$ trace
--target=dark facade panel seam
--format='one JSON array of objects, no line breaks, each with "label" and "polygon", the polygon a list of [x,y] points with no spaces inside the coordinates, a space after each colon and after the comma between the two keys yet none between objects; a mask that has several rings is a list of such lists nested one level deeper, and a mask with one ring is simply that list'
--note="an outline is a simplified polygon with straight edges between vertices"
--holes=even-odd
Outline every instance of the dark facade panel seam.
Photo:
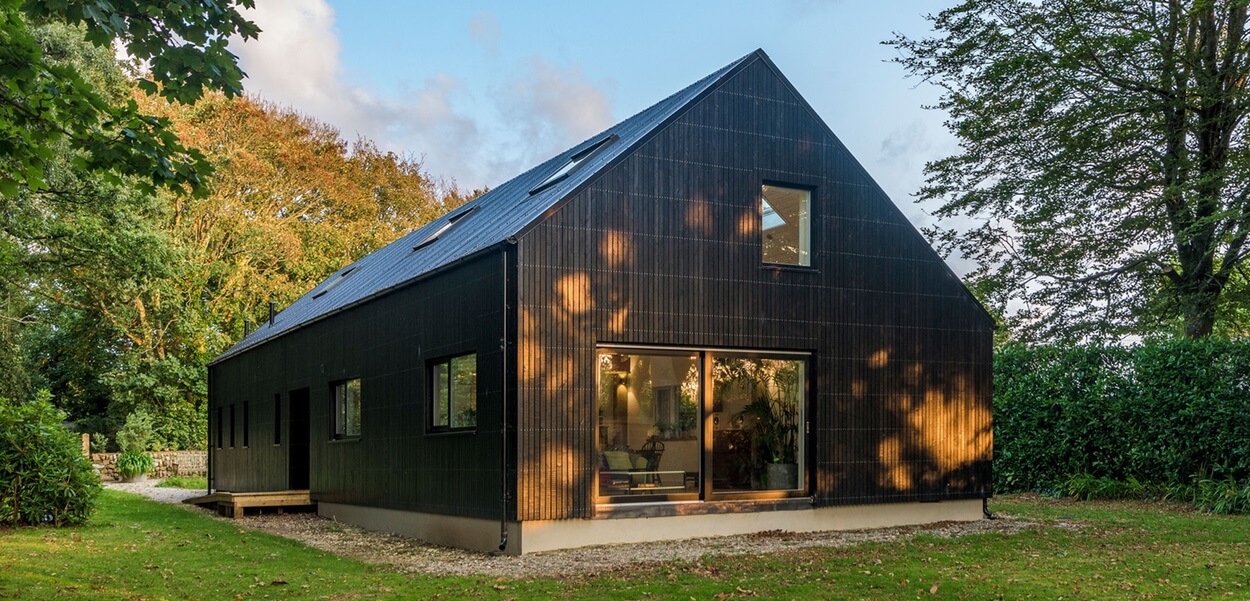
[{"label": "dark facade panel seam", "polygon": [[687,127],[693,129],[698,129],[726,133],[730,134],[768,139],[776,141],[805,144],[814,149],[831,149],[836,147],[832,145],[824,142],[813,141],[808,138],[796,138],[767,133],[760,131],[748,131],[733,129],[721,126],[708,124],[690,123],[680,123],[677,127]]},{"label": "dark facade panel seam", "polygon": [[799,108],[803,108],[803,104],[790,100],[773,96],[763,96],[733,91],[725,89],[721,89],[716,92],[717,95],[723,95],[749,99],[754,100],[764,101],[785,106]]}]

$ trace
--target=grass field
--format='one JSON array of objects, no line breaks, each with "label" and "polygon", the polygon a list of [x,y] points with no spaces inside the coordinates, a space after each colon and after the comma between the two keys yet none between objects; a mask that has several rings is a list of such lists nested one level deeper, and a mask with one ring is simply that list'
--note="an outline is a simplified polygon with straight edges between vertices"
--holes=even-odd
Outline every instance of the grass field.
[{"label": "grass field", "polygon": [[175,488],[199,490],[207,489],[208,485],[206,476],[170,476],[160,481],[155,486],[165,488]]},{"label": "grass field", "polygon": [[75,529],[36,528],[0,531],[0,599],[362,599],[415,598],[722,599],[751,598],[804,599],[1145,599],[1250,599],[1250,517],[1215,516],[1192,512],[1179,505],[1124,502],[1074,502],[1015,496],[993,500],[991,509],[1040,523],[1043,527],[1012,534],[982,534],[950,539],[923,536],[896,543],[869,543],[841,549],[810,549],[758,557],[708,557],[699,562],[665,564],[577,580],[500,580],[490,577],[444,577],[402,574],[309,548],[298,542],[248,530],[178,507],[160,505],[130,494],[106,491],[92,525]]}]

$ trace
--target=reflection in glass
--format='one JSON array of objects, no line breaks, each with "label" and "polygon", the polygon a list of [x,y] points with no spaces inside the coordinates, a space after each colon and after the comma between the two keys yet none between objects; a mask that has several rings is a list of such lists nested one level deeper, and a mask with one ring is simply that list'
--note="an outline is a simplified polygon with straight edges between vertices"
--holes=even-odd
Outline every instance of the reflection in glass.
[{"label": "reflection in glass", "polygon": [[433,365],[431,369],[433,388],[431,407],[431,429],[468,429],[476,426],[476,354],[469,354],[453,358]]},{"label": "reflection in glass", "polygon": [[334,438],[341,438],[352,437],[361,435],[361,405],[360,382],[359,378],[339,383],[334,386]]},{"label": "reflection in glass", "polygon": [[599,376],[598,406],[599,410],[599,495],[605,497],[698,493],[701,449],[699,438],[699,357],[697,353],[677,354],[635,354],[601,351],[598,356]]},{"label": "reflection in glass", "polygon": [[810,210],[811,192],[807,190],[765,185],[761,189],[760,208],[763,255],[763,262],[768,263],[810,266]]},{"label": "reflection in glass", "polygon": [[795,490],[803,487],[801,466],[803,462],[802,425],[804,421],[804,360],[725,356],[716,356],[712,364],[713,426],[712,492],[729,492],[767,490]]}]

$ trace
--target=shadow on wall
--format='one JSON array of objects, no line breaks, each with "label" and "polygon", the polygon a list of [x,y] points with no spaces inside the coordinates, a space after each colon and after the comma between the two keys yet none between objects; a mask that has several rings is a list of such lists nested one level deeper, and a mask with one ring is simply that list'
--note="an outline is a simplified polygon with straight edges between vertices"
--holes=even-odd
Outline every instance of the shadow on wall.
[{"label": "shadow on wall", "polygon": [[[869,355],[863,362],[862,377],[854,378],[849,384],[852,410],[862,415],[876,412],[880,427],[865,429],[861,449],[848,449],[844,441],[838,455],[843,457],[859,455],[862,460],[876,463],[878,468],[863,485],[863,492],[873,497],[927,500],[937,500],[962,493],[977,493],[990,487],[984,476],[991,460],[993,437],[991,408],[977,400],[987,398],[990,391],[977,391],[967,372],[950,374],[937,367],[892,359],[892,348],[883,348]],[[846,489],[857,487],[834,468],[821,475],[829,479],[834,497],[855,496]]]}]

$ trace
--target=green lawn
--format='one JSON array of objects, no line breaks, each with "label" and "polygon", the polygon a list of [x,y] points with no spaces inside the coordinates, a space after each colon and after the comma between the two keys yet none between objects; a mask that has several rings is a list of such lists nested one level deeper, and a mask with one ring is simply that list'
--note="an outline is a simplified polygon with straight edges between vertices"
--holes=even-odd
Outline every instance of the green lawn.
[{"label": "green lawn", "polygon": [[0,599],[266,599],[486,598],[687,599],[763,598],[802,599],[909,599],[920,598],[1015,599],[1250,598],[1250,517],[1214,516],[1191,512],[1175,505],[1110,502],[1079,503],[1028,498],[996,499],[990,507],[1047,525],[1015,534],[980,534],[951,540],[925,536],[898,543],[870,543],[843,549],[811,549],[758,557],[709,557],[698,563],[675,563],[592,579],[499,581],[491,577],[442,577],[404,574],[325,553],[286,539],[246,530],[181,508],[160,505],[135,496],[107,491],[91,525],[83,528],[0,530]]},{"label": "green lawn", "polygon": [[157,487],[168,488],[197,489],[207,489],[208,485],[206,476],[169,476],[156,484]]}]

